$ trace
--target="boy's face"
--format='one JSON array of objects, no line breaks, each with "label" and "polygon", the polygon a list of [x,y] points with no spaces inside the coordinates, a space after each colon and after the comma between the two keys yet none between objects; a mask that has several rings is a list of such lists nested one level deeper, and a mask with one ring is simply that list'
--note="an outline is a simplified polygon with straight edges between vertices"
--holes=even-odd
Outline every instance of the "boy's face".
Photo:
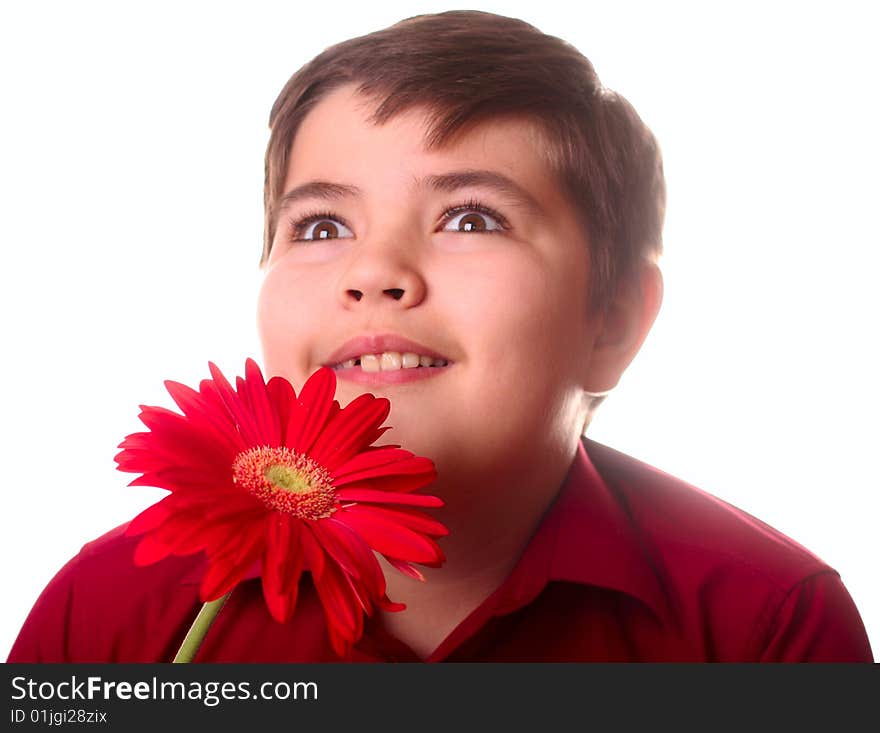
[{"label": "boy's face", "polygon": [[[527,469],[536,462],[571,457],[585,415],[582,390],[608,387],[591,383],[590,362],[597,326],[587,318],[588,246],[570,207],[536,151],[536,139],[525,121],[496,120],[472,129],[443,149],[427,152],[423,147],[424,113],[407,112],[378,127],[365,120],[373,106],[346,86],[322,100],[303,122],[293,144],[284,192],[301,191],[282,208],[259,299],[258,323],[267,375],[283,375],[298,389],[317,368],[381,351],[397,352],[338,370],[337,398],[343,406],[363,391],[391,399],[389,424],[393,427],[380,442],[394,443],[435,460],[441,476],[463,479]],[[446,358],[448,366],[406,368],[413,358],[396,356],[408,352]],[[489,182],[457,180],[452,174],[482,171]],[[490,182],[509,181],[507,191]]]}]

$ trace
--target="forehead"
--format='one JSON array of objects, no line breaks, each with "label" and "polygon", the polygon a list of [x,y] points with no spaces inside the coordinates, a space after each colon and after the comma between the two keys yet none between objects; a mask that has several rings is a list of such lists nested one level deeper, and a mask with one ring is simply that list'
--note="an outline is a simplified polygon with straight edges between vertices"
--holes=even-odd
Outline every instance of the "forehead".
[{"label": "forehead", "polygon": [[558,183],[542,153],[546,149],[540,123],[523,118],[497,117],[465,126],[442,146],[429,149],[427,143],[431,121],[430,110],[422,108],[408,109],[378,126],[371,118],[376,108],[376,101],[357,92],[355,85],[345,85],[327,95],[307,114],[291,144],[284,191],[310,180],[326,180],[395,187],[420,181],[425,177],[450,171],[477,170],[495,172],[516,183],[530,194],[550,204],[562,199]]}]

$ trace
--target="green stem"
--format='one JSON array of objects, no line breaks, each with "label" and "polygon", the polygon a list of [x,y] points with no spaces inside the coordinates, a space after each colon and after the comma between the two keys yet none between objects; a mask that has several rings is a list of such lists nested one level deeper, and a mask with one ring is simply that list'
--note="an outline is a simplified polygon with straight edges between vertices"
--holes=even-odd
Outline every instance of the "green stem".
[{"label": "green stem", "polygon": [[193,661],[206,635],[217,615],[230,596],[231,592],[213,601],[207,602],[202,606],[172,663],[189,663]]}]

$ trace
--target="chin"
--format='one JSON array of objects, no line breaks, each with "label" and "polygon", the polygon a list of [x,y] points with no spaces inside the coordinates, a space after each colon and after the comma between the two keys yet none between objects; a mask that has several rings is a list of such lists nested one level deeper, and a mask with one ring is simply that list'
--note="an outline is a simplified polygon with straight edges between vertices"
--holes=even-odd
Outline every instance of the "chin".
[{"label": "chin", "polygon": [[391,428],[382,435],[377,442],[396,444],[413,453],[435,460],[438,449],[442,447],[443,432],[427,423],[419,425],[417,420],[413,420],[408,416],[395,416],[394,411],[383,424]]}]

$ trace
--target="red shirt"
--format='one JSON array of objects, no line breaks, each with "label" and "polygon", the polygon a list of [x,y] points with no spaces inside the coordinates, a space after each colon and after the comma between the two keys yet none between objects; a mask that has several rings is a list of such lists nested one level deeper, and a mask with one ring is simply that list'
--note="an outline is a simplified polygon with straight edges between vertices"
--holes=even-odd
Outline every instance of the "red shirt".
[{"label": "red shirt", "polygon": [[[790,539],[751,516],[667,474],[586,438],[579,448],[564,485],[510,576],[441,643],[427,661],[485,662],[630,661],[804,661],[873,662],[864,625],[837,572]],[[37,601],[10,652],[9,662],[170,662],[199,609],[198,586],[203,566],[201,556],[173,557],[146,568],[135,568],[131,557],[138,538],[125,537],[123,526],[86,545],[52,580]],[[295,617],[285,626],[268,616],[258,578],[243,581],[235,590],[206,637],[196,662],[338,662],[327,641],[321,607],[309,579],[305,574]],[[355,646],[353,661],[420,661],[412,649],[383,630],[377,619],[368,619],[363,639]]]}]

